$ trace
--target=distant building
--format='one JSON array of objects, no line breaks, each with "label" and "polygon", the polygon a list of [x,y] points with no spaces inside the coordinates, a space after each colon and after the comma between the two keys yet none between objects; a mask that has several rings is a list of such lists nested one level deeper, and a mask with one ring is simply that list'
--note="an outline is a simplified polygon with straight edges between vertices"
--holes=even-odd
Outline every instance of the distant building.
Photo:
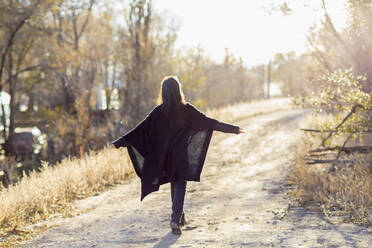
[{"label": "distant building", "polygon": [[[17,154],[19,153],[21,156],[30,157],[32,153],[36,153],[40,152],[41,147],[45,140],[45,135],[42,135],[41,131],[35,126],[33,127],[16,127],[14,131],[15,131],[14,144],[15,145]],[[0,100],[4,107],[6,125],[9,125],[10,111],[10,106],[9,108],[10,100],[10,95],[4,91],[0,93]],[[0,139],[0,144],[3,144],[4,142],[3,136],[1,134]],[[4,126],[0,122],[0,129],[2,133],[4,130]],[[2,108],[0,108],[0,116],[3,116]]]},{"label": "distant building", "polygon": [[[5,113],[6,125],[10,124],[9,123],[9,119],[10,111],[9,107],[10,99],[10,95],[7,93],[3,91],[1,92],[0,93],[0,98],[2,105],[3,103]],[[1,122],[0,124],[0,130],[3,130],[4,128]],[[3,116],[2,109],[1,107],[0,110],[0,116]]]},{"label": "distant building", "polygon": [[[270,84],[270,97],[282,96],[282,86],[283,82],[279,82],[271,81]],[[266,82],[265,82],[264,93],[265,97],[267,95],[267,80],[265,80]]]}]

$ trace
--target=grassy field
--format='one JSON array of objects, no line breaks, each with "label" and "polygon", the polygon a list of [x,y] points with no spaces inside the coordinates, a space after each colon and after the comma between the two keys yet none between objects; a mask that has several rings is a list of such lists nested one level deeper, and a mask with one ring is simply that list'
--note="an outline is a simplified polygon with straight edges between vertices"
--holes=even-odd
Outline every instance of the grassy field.
[{"label": "grassy field", "polygon": [[[14,185],[0,191],[0,235],[5,236],[11,233],[21,233],[25,231],[23,228],[29,224],[43,220],[51,216],[56,213],[64,213],[68,215],[71,209],[71,202],[77,199],[81,199],[101,192],[108,189],[112,185],[122,183],[134,176],[134,172],[125,148],[117,149],[106,147],[100,151],[87,154],[81,159],[69,158],[54,166],[49,166],[44,161],[41,173],[33,173],[28,176],[23,177],[21,181]],[[231,122],[257,115],[263,113],[267,113],[290,108],[290,104],[288,99],[280,98],[275,99],[230,105],[222,108],[207,110],[206,114],[211,117],[227,122]]]}]

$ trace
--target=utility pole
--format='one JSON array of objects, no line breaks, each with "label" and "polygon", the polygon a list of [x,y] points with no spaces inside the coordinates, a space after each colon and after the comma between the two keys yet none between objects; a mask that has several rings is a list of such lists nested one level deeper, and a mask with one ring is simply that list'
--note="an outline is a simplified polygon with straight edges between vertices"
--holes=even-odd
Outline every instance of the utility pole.
[{"label": "utility pole", "polygon": [[268,65],[267,74],[267,97],[269,100],[270,96],[270,89],[271,73],[271,58]]},{"label": "utility pole", "polygon": [[258,98],[265,98],[265,94],[264,89],[265,85],[264,74],[264,69],[265,65],[263,64],[264,65],[259,65],[256,67],[257,85],[257,89],[256,93]]}]

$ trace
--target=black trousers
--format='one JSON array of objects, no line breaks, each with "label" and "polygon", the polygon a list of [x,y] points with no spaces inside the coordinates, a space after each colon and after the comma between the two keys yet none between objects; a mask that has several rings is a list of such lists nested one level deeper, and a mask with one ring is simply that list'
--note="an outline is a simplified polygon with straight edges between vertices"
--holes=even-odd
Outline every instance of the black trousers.
[{"label": "black trousers", "polygon": [[171,182],[171,192],[172,206],[172,210],[171,221],[173,222],[180,223],[181,218],[184,214],[183,209],[184,201],[186,189],[186,181],[182,180],[179,181]]}]

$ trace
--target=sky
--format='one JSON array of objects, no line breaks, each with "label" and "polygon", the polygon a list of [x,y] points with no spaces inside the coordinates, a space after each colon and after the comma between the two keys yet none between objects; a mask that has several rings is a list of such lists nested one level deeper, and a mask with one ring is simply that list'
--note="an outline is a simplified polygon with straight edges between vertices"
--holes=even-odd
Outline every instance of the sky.
[{"label": "sky", "polygon": [[[179,48],[201,46],[211,58],[218,62],[223,62],[226,47],[237,57],[241,57],[247,66],[266,63],[278,52],[285,53],[293,50],[298,54],[306,52],[306,36],[309,32],[310,26],[320,21],[323,13],[320,8],[321,0],[293,0],[287,1],[292,11],[288,16],[279,11],[271,11],[285,0],[155,0],[155,6],[158,12],[174,17],[180,24],[176,46]],[[345,6],[345,0],[326,0],[327,9],[338,30],[345,26],[347,14]]]}]

